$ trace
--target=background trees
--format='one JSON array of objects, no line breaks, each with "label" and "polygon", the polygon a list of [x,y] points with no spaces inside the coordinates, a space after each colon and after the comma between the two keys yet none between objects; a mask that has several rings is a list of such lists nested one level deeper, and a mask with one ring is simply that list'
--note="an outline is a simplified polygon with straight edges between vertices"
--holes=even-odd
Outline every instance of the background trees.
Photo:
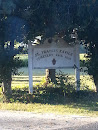
[{"label": "background trees", "polygon": [[0,20],[0,81],[3,82],[3,93],[6,95],[10,95],[11,93],[11,86],[12,74],[15,73],[16,73],[17,67],[19,67],[20,62],[19,62],[18,58],[15,58],[14,56],[22,51],[22,47],[15,48],[14,44],[15,42],[15,40],[20,42],[24,40],[26,36],[27,32],[26,22],[22,19],[15,16],[14,18],[14,11],[16,7],[15,3],[11,0],[8,1],[1,1]]},{"label": "background trees", "polygon": [[[25,40],[34,40],[35,36],[42,35],[42,42],[45,38],[49,38],[51,39],[54,35],[58,35],[60,37],[64,39],[68,42],[73,42],[74,44],[74,39],[71,39],[70,34],[74,31],[72,30],[77,30],[78,35],[80,40],[85,40],[85,44],[87,47],[89,53],[88,54],[90,58],[90,61],[88,66],[90,74],[92,74],[97,87],[98,81],[98,74],[94,72],[98,72],[97,64],[98,64],[97,58],[98,52],[98,46],[97,44],[98,40],[97,36],[98,28],[98,1],[96,0],[73,0],[75,1],[69,0],[36,0],[22,0],[24,1],[16,0],[12,0],[6,1],[0,0],[0,44],[1,62],[0,60],[1,70],[2,70],[2,65],[7,65],[8,67],[7,62],[12,63],[14,56],[21,51],[21,50],[20,46],[17,51],[14,47],[14,40],[20,41],[20,42]],[[11,69],[9,73],[11,73],[12,73],[13,68],[10,64]],[[5,75],[8,74],[4,68]],[[6,60],[2,60],[6,58],[8,59]],[[1,78],[2,76],[2,71],[1,72]],[[7,42],[5,41],[11,41],[9,42],[5,43]],[[5,45],[7,45],[6,47],[5,49]],[[13,63],[12,66],[14,65],[15,68],[15,66]],[[3,82],[4,82],[6,78],[5,78]],[[9,77],[11,76],[6,76]]]},{"label": "background trees", "polygon": [[[98,10],[98,1],[94,0],[93,0],[91,4],[91,0],[89,6],[86,6],[84,12],[85,10],[85,16],[87,16],[87,18],[85,18],[85,22],[86,22],[85,26],[82,27],[79,31],[79,37],[80,39],[84,39],[85,41],[85,43],[84,43],[87,50],[88,58],[89,58],[87,66],[88,68],[88,73],[93,76],[94,81],[96,86],[96,90],[98,93],[98,37],[97,39],[98,31],[98,12],[97,14]],[[86,20],[89,18],[89,21]]]}]

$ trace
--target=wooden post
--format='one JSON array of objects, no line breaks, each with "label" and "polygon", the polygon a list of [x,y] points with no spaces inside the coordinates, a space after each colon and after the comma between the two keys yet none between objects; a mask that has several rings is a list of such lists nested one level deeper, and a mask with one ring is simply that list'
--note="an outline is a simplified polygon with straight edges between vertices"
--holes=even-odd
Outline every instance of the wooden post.
[{"label": "wooden post", "polygon": [[75,54],[76,60],[76,65],[75,72],[75,76],[76,90],[79,91],[80,91],[80,63],[79,50],[79,44],[80,43],[76,44],[76,49],[75,47],[76,54],[75,52],[76,56]]},{"label": "wooden post", "polygon": [[29,93],[33,93],[33,87],[32,83],[33,85],[32,72],[33,67],[33,63],[32,59],[33,61],[32,56],[32,44],[29,40],[28,42],[28,66],[29,80]]}]

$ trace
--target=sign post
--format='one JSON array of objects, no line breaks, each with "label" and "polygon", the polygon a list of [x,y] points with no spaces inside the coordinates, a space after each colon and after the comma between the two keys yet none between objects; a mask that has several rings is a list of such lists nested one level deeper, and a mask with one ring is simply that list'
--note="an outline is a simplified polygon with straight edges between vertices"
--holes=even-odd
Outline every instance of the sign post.
[{"label": "sign post", "polygon": [[75,55],[76,59],[75,70],[75,80],[76,90],[79,91],[80,89],[80,64],[79,51],[79,44],[76,44],[75,46],[76,50],[75,53],[76,51]]},{"label": "sign post", "polygon": [[29,79],[29,93],[33,93],[33,86],[32,83],[33,85],[32,73],[33,65],[32,52],[32,44],[29,40],[28,43],[28,65]]}]

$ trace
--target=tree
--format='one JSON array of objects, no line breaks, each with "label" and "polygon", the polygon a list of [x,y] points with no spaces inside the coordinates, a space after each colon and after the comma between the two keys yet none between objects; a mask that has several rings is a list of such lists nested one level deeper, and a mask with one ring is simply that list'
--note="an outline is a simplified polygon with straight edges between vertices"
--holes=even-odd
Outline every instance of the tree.
[{"label": "tree", "polygon": [[[85,40],[85,44],[87,47],[88,53],[89,58],[90,56],[90,60],[88,66],[88,70],[89,74],[93,75],[94,80],[96,87],[96,91],[98,88],[98,64],[98,57],[97,59],[98,53],[98,40],[97,36],[98,30],[98,1],[96,0],[73,0],[75,1],[67,0],[61,0],[63,1],[57,0],[47,0],[49,1],[41,0],[37,1],[37,2],[34,0],[33,1],[29,0],[28,4],[26,4],[27,1],[25,0],[24,4],[27,9],[26,11],[26,15],[29,17],[26,17],[28,22],[30,23],[32,27],[31,28],[29,38],[33,38],[37,35],[43,35],[43,39],[49,37],[53,37],[54,35],[58,35],[58,36],[63,38],[64,39],[68,42],[73,42],[70,36],[70,33],[71,35],[73,29],[76,28],[80,40]],[[30,6],[29,4],[30,2]]]},{"label": "tree", "polygon": [[[92,23],[95,25],[92,28],[92,32],[97,33],[96,32],[98,28],[97,24],[98,19],[97,12],[98,1],[94,0],[73,0],[75,1],[69,0],[41,0],[23,0],[21,3],[20,0],[8,0],[10,1],[4,0],[6,1],[1,0],[0,3],[3,11],[1,11],[0,19],[2,24],[0,24],[1,28],[0,28],[2,33],[0,35],[1,35],[0,39],[1,39],[0,43],[1,53],[4,52],[5,55],[8,49],[4,49],[5,41],[10,41],[9,52],[10,54],[10,51],[13,58],[15,54],[16,55],[14,48],[14,40],[18,38],[18,40],[24,40],[24,38],[27,40],[34,40],[35,36],[42,35],[42,42],[47,38],[51,38],[55,35],[57,35],[62,38],[68,42],[74,42],[71,38],[70,36],[73,30],[73,29],[77,30],[80,40],[84,40],[88,42],[85,43],[90,43],[88,48],[90,52],[90,57],[93,61],[93,63],[96,63],[97,60],[93,60],[93,56],[96,59],[96,57],[94,53],[98,50],[96,41],[93,41],[97,38],[96,35],[90,37],[92,35],[88,32],[90,31]],[[14,33],[13,34],[14,27],[16,27],[17,25],[17,27]],[[94,77],[94,73],[93,76],[95,80],[98,75]],[[20,51],[18,50],[17,54]],[[95,68],[95,64],[93,65]],[[93,48],[92,46],[93,43]],[[13,56],[12,54],[13,51]]]},{"label": "tree", "polygon": [[94,82],[96,86],[96,90],[98,93],[98,40],[97,36],[98,32],[98,12],[97,14],[98,10],[98,1],[94,0],[93,1],[92,5],[90,2],[90,5],[85,7],[86,12],[85,10],[86,15],[88,12],[88,16],[87,19],[90,19],[88,20],[90,21],[86,22],[86,26],[85,27],[80,29],[79,36],[80,39],[85,40],[85,43],[84,44],[87,50],[87,57],[89,58],[88,61],[87,68],[88,66],[88,73],[93,76]]},{"label": "tree", "polygon": [[[28,36],[28,39],[32,39],[31,40],[35,38],[35,36],[39,35],[43,35],[43,40],[49,37],[50,39],[55,35],[60,35],[58,36],[63,37],[67,40],[71,39],[69,37],[69,32],[72,31],[71,23],[72,25],[73,18],[77,9],[76,7],[77,7],[76,1],[71,3],[69,1],[61,0],[63,1],[57,0],[59,1],[47,0],[49,1],[42,0],[34,1],[36,0],[30,1],[32,0],[25,0],[25,1],[21,3],[23,4],[16,2],[17,12],[18,16],[23,18],[27,20],[30,26],[30,32]],[[55,79],[55,77],[53,72],[56,72],[53,70],[48,70],[46,74],[47,78],[49,77],[53,82]]]},{"label": "tree", "polygon": [[12,76],[13,72],[15,74],[20,64],[20,62],[17,57],[16,59],[14,56],[22,51],[22,47],[20,47],[16,49],[14,46],[14,42],[15,40],[19,41],[23,41],[26,36],[27,32],[26,22],[23,20],[17,17],[12,16],[12,12],[15,8],[15,5],[12,0],[8,0],[10,1],[1,1],[2,8],[0,16],[0,81],[3,82],[3,92],[5,96],[11,95],[11,86]]},{"label": "tree", "polygon": [[46,69],[46,80],[47,84],[50,80],[52,80],[50,81],[55,83],[56,79],[55,74],[55,69]]}]

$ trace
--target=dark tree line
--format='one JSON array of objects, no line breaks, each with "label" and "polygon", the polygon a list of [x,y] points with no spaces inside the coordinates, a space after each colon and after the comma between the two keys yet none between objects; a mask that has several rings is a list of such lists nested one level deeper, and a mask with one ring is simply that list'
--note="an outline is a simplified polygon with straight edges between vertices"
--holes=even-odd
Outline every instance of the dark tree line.
[{"label": "dark tree line", "polygon": [[88,55],[90,58],[88,66],[90,74],[93,75],[94,80],[96,85],[96,88],[98,88],[98,57],[97,59],[98,53],[98,40],[97,36],[98,32],[98,1],[96,0],[46,0],[4,0],[6,1],[0,0],[0,78],[3,82],[5,84],[4,87],[7,91],[6,92],[10,93],[11,87],[11,76],[13,71],[15,74],[15,71],[19,64],[15,64],[18,63],[18,59],[15,59],[14,56],[18,53],[22,51],[22,48],[20,47],[16,50],[14,47],[15,40],[20,42],[22,41],[27,42],[27,40],[34,40],[35,36],[42,35],[42,41],[47,38],[51,38],[55,35],[57,35],[62,38],[68,42],[73,42],[70,36],[71,32],[72,33],[73,29],[76,29],[80,40],[85,40],[85,44],[88,50]]}]

